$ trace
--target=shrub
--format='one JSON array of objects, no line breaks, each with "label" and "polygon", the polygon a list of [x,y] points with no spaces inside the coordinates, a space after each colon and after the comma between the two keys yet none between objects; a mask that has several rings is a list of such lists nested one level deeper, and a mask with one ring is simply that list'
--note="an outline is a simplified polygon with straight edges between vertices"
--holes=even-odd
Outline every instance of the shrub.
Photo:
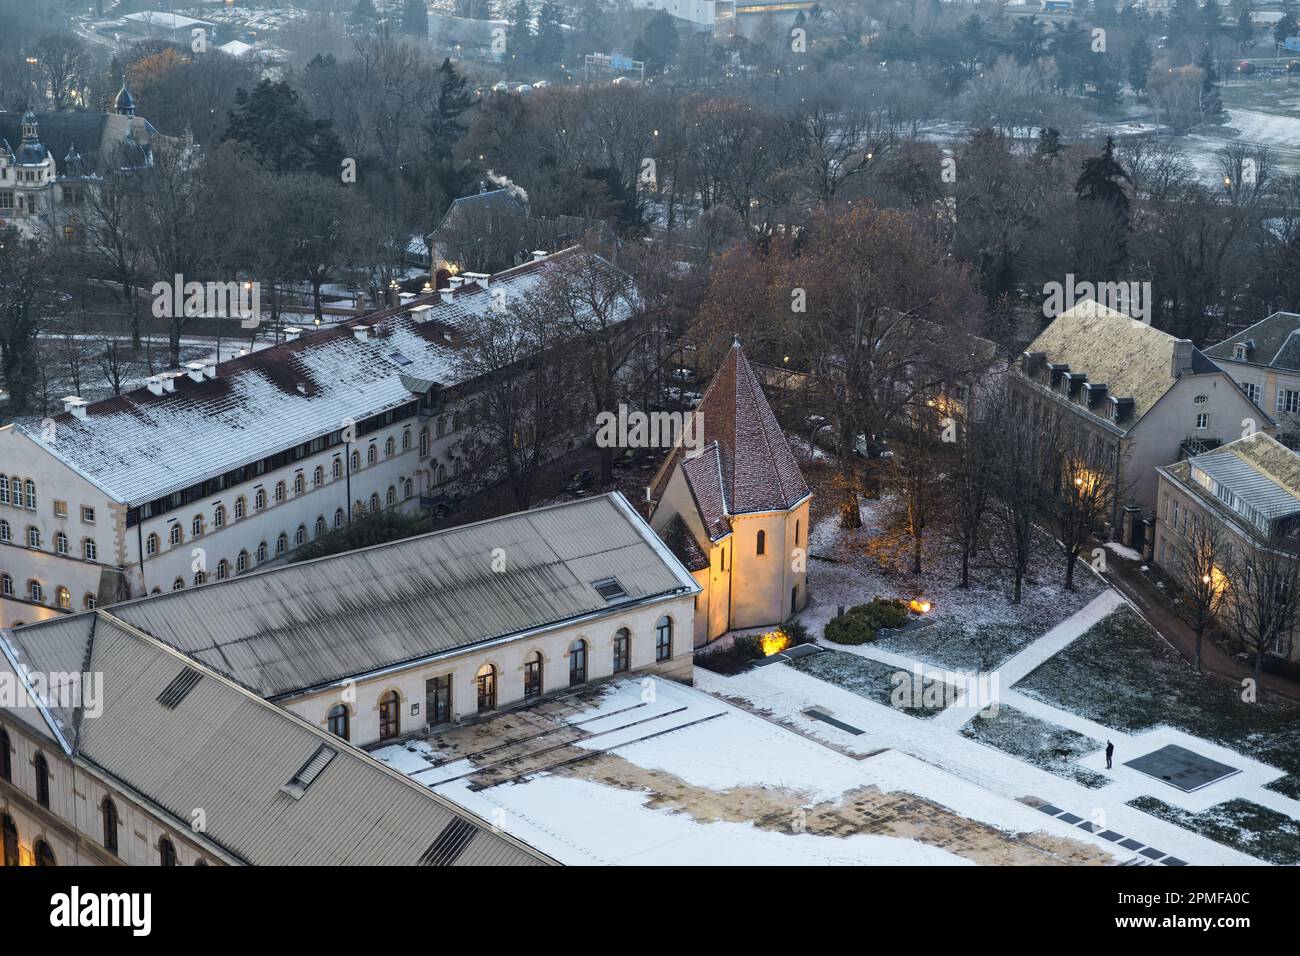
[{"label": "shrub", "polygon": [[802,644],[811,642],[807,627],[803,622],[795,618],[790,618],[784,622],[779,626],[778,630],[786,635],[792,644]]},{"label": "shrub", "polygon": [[875,629],[899,629],[907,625],[910,619],[907,606],[903,601],[896,599],[875,598],[865,606],[870,616]]},{"label": "shrub", "polygon": [[876,640],[876,634],[867,605],[857,605],[847,611],[842,615],[828,622],[824,631],[825,638],[832,642],[845,645],[858,645]]},{"label": "shrub", "polygon": [[733,653],[738,657],[747,661],[759,659],[765,656],[762,644],[762,635],[751,634],[734,637],[732,645]]}]

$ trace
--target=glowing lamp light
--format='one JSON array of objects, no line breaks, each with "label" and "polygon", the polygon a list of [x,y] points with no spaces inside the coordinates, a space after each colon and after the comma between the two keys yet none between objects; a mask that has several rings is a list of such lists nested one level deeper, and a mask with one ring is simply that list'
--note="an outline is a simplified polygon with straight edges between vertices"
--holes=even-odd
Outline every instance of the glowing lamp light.
[{"label": "glowing lamp light", "polygon": [[771,656],[787,649],[790,645],[790,638],[784,633],[780,631],[772,631],[761,636],[761,648],[764,656]]},{"label": "glowing lamp light", "polygon": [[909,601],[908,606],[911,611],[918,614],[924,614],[930,612],[932,605],[928,600],[922,599],[913,599]]}]

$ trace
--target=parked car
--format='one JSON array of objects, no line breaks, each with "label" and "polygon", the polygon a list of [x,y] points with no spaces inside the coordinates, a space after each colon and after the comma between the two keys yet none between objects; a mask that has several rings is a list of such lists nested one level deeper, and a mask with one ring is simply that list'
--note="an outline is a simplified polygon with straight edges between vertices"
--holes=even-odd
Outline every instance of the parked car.
[{"label": "parked car", "polygon": [[499,81],[491,87],[492,92],[499,93],[509,92],[510,86],[506,81]]}]

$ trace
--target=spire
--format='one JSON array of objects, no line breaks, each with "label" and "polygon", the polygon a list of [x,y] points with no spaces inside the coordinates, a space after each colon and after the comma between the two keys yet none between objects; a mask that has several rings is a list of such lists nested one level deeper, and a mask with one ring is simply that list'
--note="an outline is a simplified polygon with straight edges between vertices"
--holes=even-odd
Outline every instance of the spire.
[{"label": "spire", "polygon": [[127,88],[126,75],[124,70],[122,77],[122,86],[114,101],[114,112],[120,115],[133,116],[135,111],[135,106],[133,97]]}]

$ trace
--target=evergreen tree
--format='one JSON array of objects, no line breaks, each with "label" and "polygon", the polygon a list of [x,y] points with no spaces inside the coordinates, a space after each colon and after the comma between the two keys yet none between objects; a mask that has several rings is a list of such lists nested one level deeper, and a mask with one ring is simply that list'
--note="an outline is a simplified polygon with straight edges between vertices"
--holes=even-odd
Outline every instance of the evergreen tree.
[{"label": "evergreen tree", "polygon": [[1252,43],[1255,33],[1251,18],[1251,13],[1249,3],[1243,5],[1237,15],[1236,25],[1233,31],[1233,37],[1241,50],[1247,49]]},{"label": "evergreen tree", "polygon": [[1129,52],[1128,61],[1128,81],[1131,88],[1136,92],[1142,92],[1146,90],[1148,77],[1153,64],[1153,54],[1149,40],[1145,37],[1139,37],[1134,42]]},{"label": "evergreen tree", "polygon": [[536,62],[547,69],[553,68],[561,62],[564,52],[564,38],[559,8],[553,0],[544,0],[538,16],[538,29],[534,44],[534,51]]},{"label": "evergreen tree", "polygon": [[1201,114],[1205,122],[1222,122],[1227,116],[1217,87],[1218,79],[1217,69],[1210,45],[1206,43],[1202,48],[1197,63],[1203,74],[1201,93]]},{"label": "evergreen tree", "polygon": [[437,161],[450,163],[454,148],[466,129],[460,118],[470,107],[471,99],[466,78],[455,67],[447,57],[438,69],[439,91],[430,117],[424,128],[430,140],[432,154]]},{"label": "evergreen tree", "polygon": [[676,59],[679,43],[679,39],[673,18],[664,10],[658,10],[648,21],[641,35],[634,44],[633,53],[634,57],[645,62],[647,72],[656,74],[660,73]]},{"label": "evergreen tree", "polygon": [[517,0],[512,9],[506,36],[507,42],[507,59],[520,66],[526,65],[533,57],[533,35],[530,24],[531,14],[527,0]]},{"label": "evergreen tree", "polygon": [[425,0],[406,0],[402,15],[402,31],[407,34],[423,36],[428,34],[428,11]]},{"label": "evergreen tree", "polygon": [[1038,135],[1038,141],[1035,148],[1035,155],[1053,158],[1059,154],[1061,147],[1059,130],[1051,127],[1040,127]]},{"label": "evergreen tree", "polygon": [[1274,39],[1276,44],[1280,46],[1289,38],[1296,35],[1298,31],[1297,22],[1294,15],[1292,13],[1284,11],[1282,18],[1278,21],[1274,28]]},{"label": "evergreen tree", "polygon": [[379,16],[372,0],[356,0],[348,21],[352,27],[359,30],[373,29],[378,24]]},{"label": "evergreen tree", "polygon": [[1078,202],[1091,202],[1109,205],[1121,215],[1126,225],[1128,220],[1129,198],[1123,184],[1132,180],[1114,156],[1114,140],[1108,135],[1102,154],[1083,160],[1080,175],[1076,183],[1076,196]]},{"label": "evergreen tree", "polygon": [[258,160],[278,173],[311,171],[328,176],[338,177],[344,150],[329,120],[312,118],[294,90],[286,81],[262,80],[251,92],[241,88],[236,92],[235,109],[230,112],[228,126],[222,139],[239,141],[251,147]]}]

